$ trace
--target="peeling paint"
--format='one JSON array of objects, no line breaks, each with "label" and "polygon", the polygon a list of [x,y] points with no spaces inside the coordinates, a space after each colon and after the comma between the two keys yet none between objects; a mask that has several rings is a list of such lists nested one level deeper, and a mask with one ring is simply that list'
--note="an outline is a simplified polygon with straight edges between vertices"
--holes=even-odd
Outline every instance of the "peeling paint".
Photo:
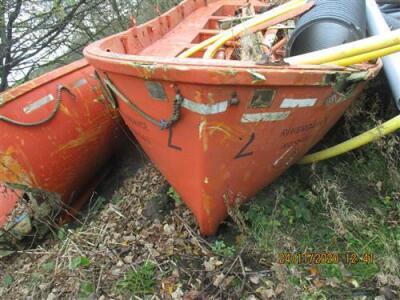
[{"label": "peeling paint", "polygon": [[89,83],[88,82],[85,78],[82,78],[80,79],[74,83],[74,88],[80,88],[80,87],[85,85]]},{"label": "peeling paint", "polygon": [[0,175],[1,181],[5,182],[14,183],[23,183],[28,185],[32,185],[35,181],[33,175],[22,167],[19,161],[16,160],[13,155],[14,152],[12,148],[8,148],[4,153],[0,153]]},{"label": "peeling paint", "polygon": [[155,72],[156,71],[156,67],[154,64],[134,62],[129,62],[128,65],[132,66],[137,69],[139,69],[142,71],[143,75],[146,80],[150,79]]},{"label": "peeling paint", "polygon": [[251,75],[253,80],[252,83],[253,84],[267,80],[266,79],[266,77],[262,74],[258,72],[257,72],[254,70],[250,70],[248,71]]},{"label": "peeling paint", "polygon": [[235,77],[238,73],[235,69],[231,68],[227,69],[228,70],[224,69],[216,72],[224,76]]}]

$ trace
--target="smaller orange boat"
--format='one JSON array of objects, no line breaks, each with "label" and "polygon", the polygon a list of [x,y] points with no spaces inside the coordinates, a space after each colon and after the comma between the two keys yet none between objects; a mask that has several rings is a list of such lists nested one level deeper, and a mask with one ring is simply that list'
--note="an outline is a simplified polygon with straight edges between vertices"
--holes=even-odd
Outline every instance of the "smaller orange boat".
[{"label": "smaller orange boat", "polygon": [[[118,102],[122,117],[145,151],[197,217],[202,235],[214,235],[219,225],[227,216],[227,206],[236,201],[245,201],[269,184],[300,159],[318,142],[339,119],[362,90],[366,81],[374,77],[381,68],[380,64],[366,64],[345,68],[337,66],[293,65],[238,59],[237,46],[243,42],[239,39],[227,41],[221,49],[217,49],[217,60],[206,57],[211,48],[205,49],[200,46],[205,41],[221,35],[228,36],[235,30],[227,30],[222,34],[221,22],[235,18],[243,7],[251,5],[255,13],[265,12],[272,8],[264,1],[248,0],[186,0],[154,20],[89,45],[84,52],[87,59],[95,67],[106,86]],[[284,40],[270,49],[279,56],[283,55]],[[193,53],[195,57],[185,58],[184,54],[196,47],[201,51]],[[265,37],[269,34],[265,27],[260,33]]]},{"label": "smaller orange boat", "polygon": [[85,60],[79,60],[5,92],[0,95],[0,228],[6,224],[7,219],[18,206],[22,195],[26,191],[39,196],[36,200],[40,204],[47,201],[48,194],[63,204],[69,213],[73,213],[83,205],[89,196],[86,191],[97,174],[103,167],[112,154],[121,136],[120,131],[119,116],[105,97],[100,83],[96,77],[94,70]]}]

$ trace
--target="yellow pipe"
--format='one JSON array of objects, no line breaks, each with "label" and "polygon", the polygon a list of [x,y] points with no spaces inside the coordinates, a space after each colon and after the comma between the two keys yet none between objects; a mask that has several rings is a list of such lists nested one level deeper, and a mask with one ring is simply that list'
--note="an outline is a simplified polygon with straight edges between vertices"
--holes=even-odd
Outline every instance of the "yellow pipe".
[{"label": "yellow pipe", "polygon": [[305,156],[298,164],[308,164],[324,160],[340,155],[358,148],[381,138],[400,129],[400,115],[392,119],[373,129],[362,134],[347,141],[330,148],[324,150],[316,153]]},{"label": "yellow pipe", "polygon": [[285,61],[290,64],[294,65],[317,64],[326,64],[324,63],[335,61],[354,56],[378,50],[400,44],[400,29],[387,33],[353,42],[338,46],[305,54],[297,56],[286,58]]},{"label": "yellow pipe", "polygon": [[261,15],[255,17],[230,29],[223,32],[221,36],[208,48],[203,57],[207,59],[213,58],[216,53],[220,47],[224,45],[227,41],[232,39],[247,31],[248,30],[261,24],[267,22],[284,14],[299,8],[308,2],[307,0],[300,0],[298,1],[293,1],[289,2],[285,5],[282,5]]},{"label": "yellow pipe", "polygon": [[332,65],[348,66],[377,59],[391,54],[400,51],[400,44],[398,44],[393,46],[378,50],[353,56],[338,60],[327,63],[327,64]]},{"label": "yellow pipe", "polygon": [[217,41],[219,38],[224,37],[226,33],[232,31],[236,31],[235,27],[236,28],[245,28],[241,31],[246,30],[247,26],[253,27],[270,19],[273,14],[277,11],[282,11],[280,10],[289,9],[285,12],[290,11],[289,8],[290,8],[298,3],[306,3],[308,0],[293,0],[272,10],[259,15],[255,17],[228,30],[222,32],[196,45],[180,54],[177,58],[185,58],[189,57]]}]

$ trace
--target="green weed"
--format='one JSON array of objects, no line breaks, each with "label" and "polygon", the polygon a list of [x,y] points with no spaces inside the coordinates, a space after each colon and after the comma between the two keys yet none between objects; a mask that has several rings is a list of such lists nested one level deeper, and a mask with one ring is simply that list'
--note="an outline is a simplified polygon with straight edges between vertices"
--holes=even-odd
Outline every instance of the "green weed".
[{"label": "green weed", "polygon": [[84,281],[80,283],[79,290],[78,299],[88,299],[95,291],[95,286],[92,282],[86,281]]},{"label": "green weed", "polygon": [[181,197],[179,195],[172,186],[168,188],[167,194],[168,196],[175,201],[176,204],[181,204],[182,202]]},{"label": "green weed", "polygon": [[153,294],[156,283],[155,277],[156,275],[156,267],[152,262],[147,262],[142,265],[134,270],[132,270],[126,273],[123,280],[118,281],[116,285],[117,289],[126,290],[130,292],[132,296],[137,296],[141,297]]},{"label": "green weed", "polygon": [[226,245],[224,241],[215,241],[213,245],[211,247],[212,251],[217,255],[225,257],[231,257],[235,254],[236,250],[234,246],[230,246]]},{"label": "green weed", "polygon": [[88,258],[83,256],[84,257],[74,257],[70,262],[70,269],[77,269],[79,267],[86,267],[90,265],[90,262]]}]

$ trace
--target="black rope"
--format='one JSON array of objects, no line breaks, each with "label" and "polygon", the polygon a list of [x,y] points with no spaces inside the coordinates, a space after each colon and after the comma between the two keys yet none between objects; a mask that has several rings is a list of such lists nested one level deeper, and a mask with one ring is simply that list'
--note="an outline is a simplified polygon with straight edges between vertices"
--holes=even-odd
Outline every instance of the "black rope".
[{"label": "black rope", "polygon": [[35,122],[22,122],[15,120],[3,115],[0,115],[0,120],[13,125],[25,127],[29,127],[38,126],[46,123],[53,119],[56,115],[60,108],[61,104],[61,99],[62,91],[66,91],[67,92],[75,99],[76,99],[76,95],[71,92],[69,88],[60,84],[57,87],[56,104],[49,116],[42,120]]}]

